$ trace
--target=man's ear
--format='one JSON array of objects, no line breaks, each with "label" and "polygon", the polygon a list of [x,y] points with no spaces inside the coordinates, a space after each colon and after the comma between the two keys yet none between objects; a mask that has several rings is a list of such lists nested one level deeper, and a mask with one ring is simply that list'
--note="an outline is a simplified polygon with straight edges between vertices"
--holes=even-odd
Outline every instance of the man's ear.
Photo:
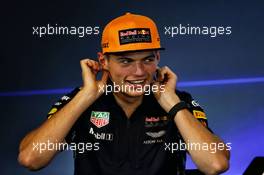
[{"label": "man's ear", "polygon": [[157,59],[158,64],[160,60],[160,54],[159,50],[155,51],[154,53]]},{"label": "man's ear", "polygon": [[107,60],[106,55],[104,55],[100,52],[97,53],[98,57],[98,60],[100,64],[102,67],[102,69],[107,70],[108,70],[108,58]]}]

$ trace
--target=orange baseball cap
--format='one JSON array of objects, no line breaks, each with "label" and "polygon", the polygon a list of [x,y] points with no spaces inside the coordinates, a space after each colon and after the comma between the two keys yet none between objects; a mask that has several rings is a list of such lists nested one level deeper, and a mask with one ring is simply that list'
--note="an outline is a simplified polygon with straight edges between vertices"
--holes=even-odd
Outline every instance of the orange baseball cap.
[{"label": "orange baseball cap", "polygon": [[108,53],[124,52],[131,51],[135,51],[155,49],[163,49],[160,44],[160,39],[157,27],[153,20],[145,16],[128,13],[124,15],[116,18],[107,24],[103,31],[101,45],[103,54]]}]

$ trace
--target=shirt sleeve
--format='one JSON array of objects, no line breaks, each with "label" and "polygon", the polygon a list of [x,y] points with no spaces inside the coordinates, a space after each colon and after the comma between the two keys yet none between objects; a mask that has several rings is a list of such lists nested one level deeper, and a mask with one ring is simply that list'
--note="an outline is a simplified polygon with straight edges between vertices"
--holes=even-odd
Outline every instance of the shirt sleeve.
[{"label": "shirt sleeve", "polygon": [[178,91],[176,92],[179,97],[182,101],[185,101],[188,107],[188,109],[193,115],[196,119],[197,119],[206,127],[212,132],[210,128],[208,126],[208,122],[207,117],[205,112],[198,102],[194,99],[193,98],[188,92],[180,91]]},{"label": "shirt sleeve", "polygon": [[[63,96],[52,105],[47,115],[47,119],[53,118],[52,117],[53,115],[61,109],[68,103],[69,103],[74,96],[80,91],[80,88],[78,87],[76,88],[69,93]],[[76,123],[75,123],[68,134],[67,135],[65,139],[67,143],[73,142],[74,134],[75,136],[74,132],[75,134]]]}]

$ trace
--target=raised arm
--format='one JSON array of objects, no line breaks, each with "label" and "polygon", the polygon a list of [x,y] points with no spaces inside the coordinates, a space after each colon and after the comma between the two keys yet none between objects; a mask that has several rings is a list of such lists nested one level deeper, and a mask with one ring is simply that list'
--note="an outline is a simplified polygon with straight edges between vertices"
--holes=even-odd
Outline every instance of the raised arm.
[{"label": "raised arm", "polygon": [[98,62],[89,59],[85,59],[80,62],[82,70],[83,83],[83,87],[67,104],[55,113],[40,126],[36,129],[32,131],[23,138],[21,142],[19,147],[19,151],[18,160],[20,164],[31,170],[38,170],[44,167],[49,163],[59,150],[42,150],[42,152],[35,148],[36,143],[47,143],[47,141],[54,143],[58,143],[65,142],[65,138],[74,124],[84,111],[100,96],[103,92],[99,90],[99,86],[105,85],[108,77],[108,72],[104,71],[103,72],[102,80],[98,81],[96,80],[96,76],[97,72],[101,70]]}]

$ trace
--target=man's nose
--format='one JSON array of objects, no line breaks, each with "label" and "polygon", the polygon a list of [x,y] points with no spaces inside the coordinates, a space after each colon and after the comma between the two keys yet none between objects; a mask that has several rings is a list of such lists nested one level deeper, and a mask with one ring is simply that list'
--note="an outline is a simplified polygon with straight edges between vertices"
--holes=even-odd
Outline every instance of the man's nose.
[{"label": "man's nose", "polygon": [[144,64],[140,62],[136,62],[134,68],[134,75],[141,76],[145,74],[145,69]]}]

